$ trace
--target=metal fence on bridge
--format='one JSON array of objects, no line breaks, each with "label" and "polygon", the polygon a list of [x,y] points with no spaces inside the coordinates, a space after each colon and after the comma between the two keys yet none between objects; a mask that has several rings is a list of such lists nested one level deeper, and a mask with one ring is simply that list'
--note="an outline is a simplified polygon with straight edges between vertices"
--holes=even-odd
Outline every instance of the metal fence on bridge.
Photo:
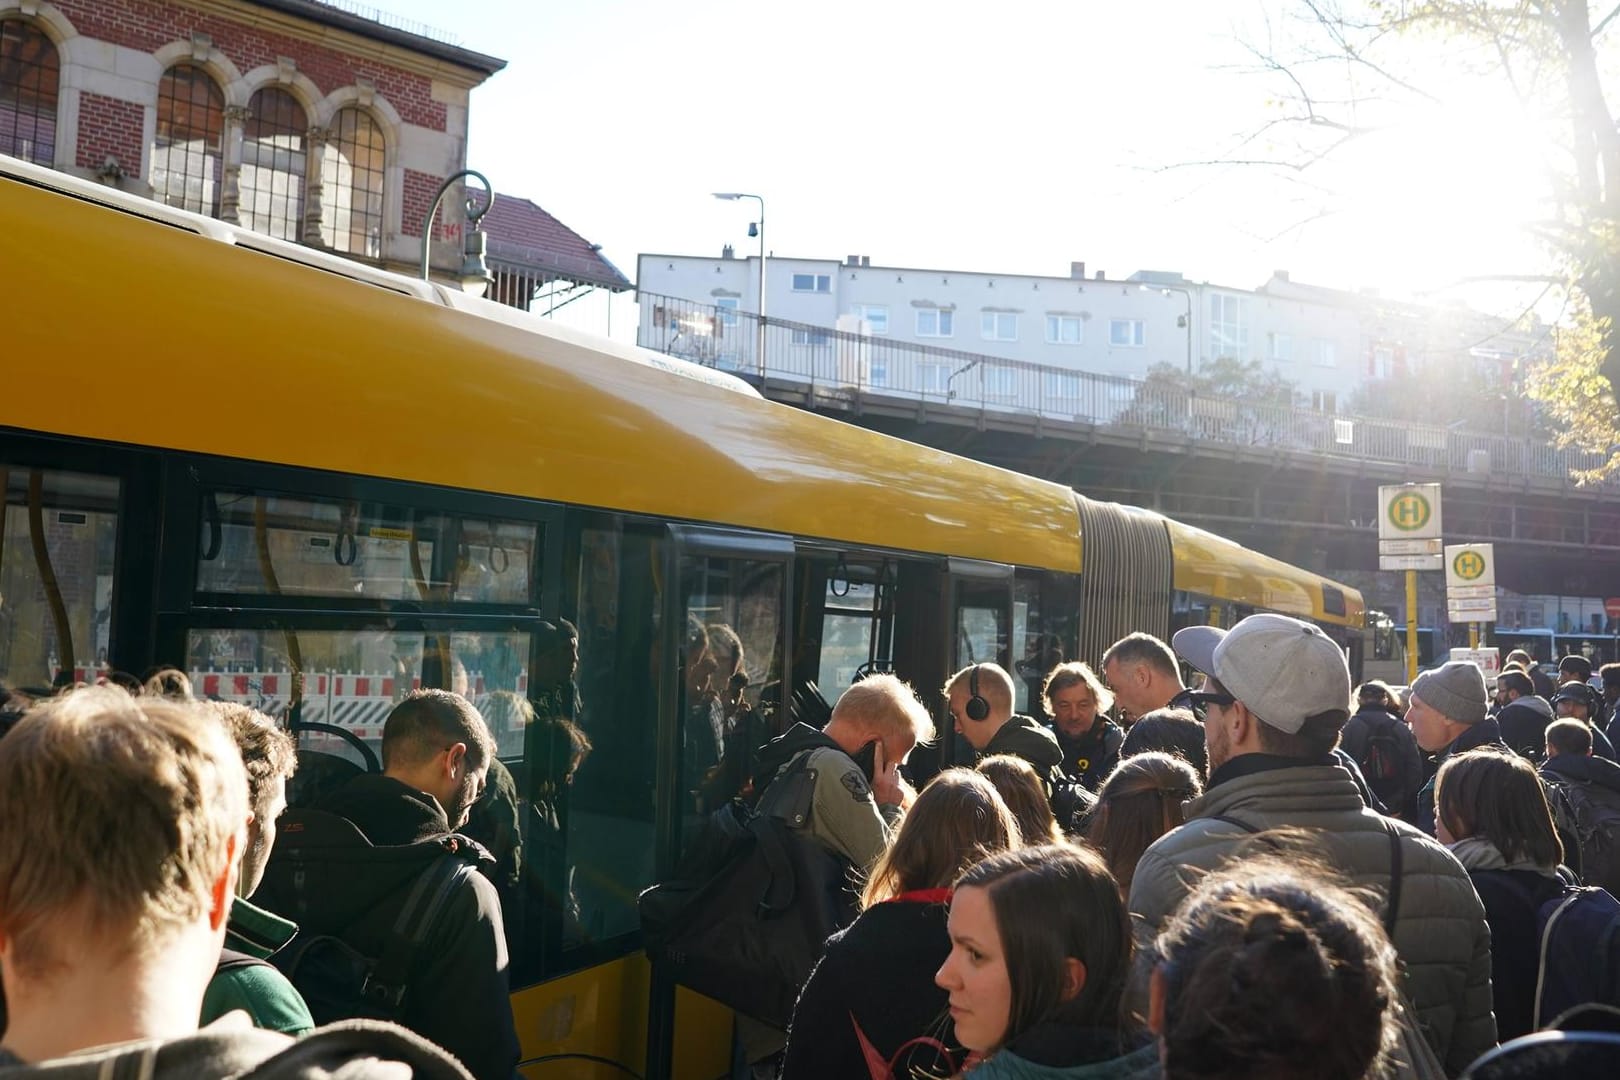
[{"label": "metal fence on bridge", "polygon": [[808,388],[943,405],[1127,430],[1144,430],[1200,442],[1321,454],[1428,469],[1562,480],[1602,464],[1602,455],[1559,449],[1533,439],[1368,417],[1330,414],[1306,408],[1195,394],[1166,382],[1097,374],[768,318],[762,336],[756,315],[733,308],[642,292],[638,345],[748,377],[803,382]]}]

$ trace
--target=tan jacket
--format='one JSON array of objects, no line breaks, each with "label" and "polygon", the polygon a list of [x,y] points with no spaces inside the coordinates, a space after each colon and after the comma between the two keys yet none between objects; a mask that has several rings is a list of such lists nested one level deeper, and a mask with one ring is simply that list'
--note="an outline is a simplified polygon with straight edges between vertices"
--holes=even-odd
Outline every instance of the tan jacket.
[{"label": "tan jacket", "polygon": [[[1373,888],[1387,898],[1391,866],[1390,840],[1381,816],[1366,808],[1348,772],[1336,766],[1300,765],[1242,776],[1221,783],[1185,806],[1187,823],[1149,846],[1135,872],[1129,899],[1139,949],[1151,941],[1188,892],[1199,871],[1214,870],[1250,833],[1215,817],[1229,817],[1259,830],[1287,826],[1318,831],[1326,860],[1356,886]],[[1492,1008],[1490,934],[1482,903],[1462,866],[1450,852],[1414,827],[1395,821],[1403,842],[1403,882],[1393,941],[1405,970],[1404,988],[1426,1037],[1452,1077],[1497,1042]],[[1132,1001],[1146,1002],[1141,970],[1132,988]]]}]

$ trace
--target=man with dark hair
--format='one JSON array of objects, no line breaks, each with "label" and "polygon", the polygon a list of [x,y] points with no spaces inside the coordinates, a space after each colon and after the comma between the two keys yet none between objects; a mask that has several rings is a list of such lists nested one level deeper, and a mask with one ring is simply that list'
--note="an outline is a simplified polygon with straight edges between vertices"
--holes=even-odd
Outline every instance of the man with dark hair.
[{"label": "man with dark hair", "polygon": [[222,722],[241,753],[248,781],[249,813],[245,843],[220,964],[204,995],[201,1021],[206,1024],[236,1009],[247,1012],[257,1027],[299,1035],[315,1027],[307,1005],[284,975],[265,961],[287,944],[297,932],[297,925],[249,902],[261,883],[276,836],[277,819],[286,808],[286,785],[298,765],[294,740],[264,714],[240,702],[209,701],[203,706]]},{"label": "man with dark hair", "polygon": [[1568,718],[1551,723],[1546,732],[1548,758],[1539,771],[1549,785],[1549,802],[1567,848],[1573,842],[1576,850],[1568,853],[1570,866],[1577,866],[1584,882],[1614,891],[1620,890],[1620,765],[1595,755],[1594,737],[1600,735],[1584,719]]},{"label": "man with dark hair", "polygon": [[1587,657],[1579,654],[1569,654],[1560,659],[1558,666],[1558,680],[1560,687],[1572,682],[1587,684],[1591,678],[1593,669],[1591,662]]},{"label": "man with dark hair", "polygon": [[[1350,677],[1343,650],[1314,625],[1281,615],[1258,613],[1227,631],[1212,627],[1186,627],[1173,638],[1177,654],[1211,677],[1204,690],[1191,695],[1204,708],[1210,779],[1204,795],[1185,805],[1186,824],[1155,841],[1142,856],[1132,881],[1129,902],[1140,944],[1150,940],[1188,892],[1190,881],[1225,862],[1257,832],[1286,827],[1304,831],[1322,858],[1357,886],[1390,896],[1392,939],[1407,972],[1406,987],[1425,1036],[1450,1075],[1456,1075],[1497,1040],[1492,1012],[1490,938],[1482,904],[1460,863],[1435,840],[1367,808],[1349,772],[1333,756],[1350,704]],[[1134,1004],[1145,1003],[1147,970],[1139,968],[1130,993]],[[1400,865],[1400,890],[1391,887],[1392,866]]]},{"label": "man with dark hair", "polygon": [[1596,726],[1594,718],[1602,714],[1601,696],[1589,684],[1572,680],[1560,686],[1552,699],[1552,709],[1559,719],[1575,719],[1587,724],[1592,730],[1595,756],[1612,761],[1616,760],[1616,749],[1602,730]]},{"label": "man with dark hair", "polygon": [[1531,678],[1536,695],[1549,699],[1556,690],[1556,686],[1529,651],[1522,649],[1515,649],[1508,654],[1504,662],[1504,667],[1516,664],[1522,666],[1526,674]]},{"label": "man with dark hair", "polygon": [[1620,710],[1620,663],[1610,663],[1599,668],[1599,673],[1602,683],[1602,692],[1604,703],[1604,714],[1595,720],[1595,724],[1607,733],[1611,725],[1617,710]]},{"label": "man with dark hair", "polygon": [[[314,811],[291,811],[264,882],[264,903],[284,916],[298,915],[300,936],[284,955],[296,956],[304,936],[335,936],[366,957],[383,957],[419,878],[447,854],[487,862],[490,856],[468,838],[453,836],[481,794],[496,746],[479,712],[467,699],[444,690],[417,690],[396,705],[386,720],[382,744],[383,773],[357,776],[322,801]],[[421,946],[411,953],[398,1020],[455,1055],[480,1080],[512,1078],[520,1052],[508,996],[508,956],[500,902],[494,884],[477,872],[452,876],[450,890]],[[376,848],[393,848],[397,858],[377,857]]]},{"label": "man with dark hair", "polygon": [[[1469,661],[1449,661],[1440,667],[1420,674],[1410,690],[1405,718],[1423,752],[1437,755],[1437,764],[1454,754],[1487,745],[1505,748],[1497,720],[1489,715],[1484,677],[1481,668]],[[1413,823],[1431,836],[1435,835],[1434,779],[1432,775],[1418,794]]]},{"label": "man with dark hair", "polygon": [[1126,636],[1113,644],[1102,656],[1100,674],[1122,710],[1121,719],[1128,724],[1156,709],[1186,704],[1177,698],[1186,691],[1174,653],[1164,642],[1150,634],[1138,632]]},{"label": "man with dark hair", "polygon": [[1535,693],[1533,682],[1525,671],[1509,668],[1497,675],[1496,700],[1499,707],[1495,717],[1502,739],[1510,749],[1535,762],[1541,762],[1547,727],[1554,720],[1552,705]]},{"label": "man with dark hair", "polygon": [[1545,731],[1546,761],[1565,755],[1580,758],[1590,758],[1593,752],[1592,734],[1589,726],[1576,719],[1562,719],[1551,723]]},{"label": "man with dark hair", "polygon": [[1423,762],[1410,730],[1401,718],[1397,701],[1387,684],[1373,679],[1357,689],[1357,709],[1342,730],[1342,748],[1354,763],[1372,792],[1388,813],[1406,820],[1411,817],[1417,793],[1424,781]]}]

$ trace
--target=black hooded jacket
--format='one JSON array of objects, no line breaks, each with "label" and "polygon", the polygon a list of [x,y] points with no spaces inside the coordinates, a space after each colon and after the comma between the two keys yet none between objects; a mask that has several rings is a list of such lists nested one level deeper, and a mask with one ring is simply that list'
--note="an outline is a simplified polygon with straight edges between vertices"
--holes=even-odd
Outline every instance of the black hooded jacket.
[{"label": "black hooded jacket", "polygon": [[[510,1080],[520,1055],[508,994],[508,960],[499,898],[493,885],[481,874],[468,874],[448,899],[413,964],[400,1023],[454,1054],[478,1080]],[[329,843],[301,842],[295,820],[278,839],[255,902],[299,923],[301,934],[339,936],[367,956],[379,956],[413,884],[426,865],[424,860],[367,858],[362,839],[340,837]],[[440,838],[451,832],[444,810],[433,797],[389,776],[359,775],[332,793],[316,808],[352,822],[371,847],[400,847]],[[293,886],[292,858],[295,851],[300,889]]]},{"label": "black hooded jacket", "polygon": [[1538,695],[1520,696],[1501,708],[1496,715],[1503,741],[1518,754],[1538,763],[1545,759],[1545,731],[1554,719],[1552,706]]}]

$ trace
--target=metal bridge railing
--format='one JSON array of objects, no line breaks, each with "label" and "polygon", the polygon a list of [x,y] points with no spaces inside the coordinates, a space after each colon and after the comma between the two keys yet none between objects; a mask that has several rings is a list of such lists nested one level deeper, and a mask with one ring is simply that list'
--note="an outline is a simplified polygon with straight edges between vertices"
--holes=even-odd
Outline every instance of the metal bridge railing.
[{"label": "metal bridge railing", "polygon": [[734,308],[641,292],[638,345],[709,366],[753,377],[805,382],[810,388],[908,400],[933,401],[958,407],[1159,433],[1205,443],[1272,448],[1439,470],[1564,479],[1575,471],[1596,468],[1603,460],[1599,454],[1564,450],[1530,439],[1369,417],[1328,414],[1301,407],[1199,395],[1155,381],[1083,372],[768,318],[761,363],[757,316]]}]

